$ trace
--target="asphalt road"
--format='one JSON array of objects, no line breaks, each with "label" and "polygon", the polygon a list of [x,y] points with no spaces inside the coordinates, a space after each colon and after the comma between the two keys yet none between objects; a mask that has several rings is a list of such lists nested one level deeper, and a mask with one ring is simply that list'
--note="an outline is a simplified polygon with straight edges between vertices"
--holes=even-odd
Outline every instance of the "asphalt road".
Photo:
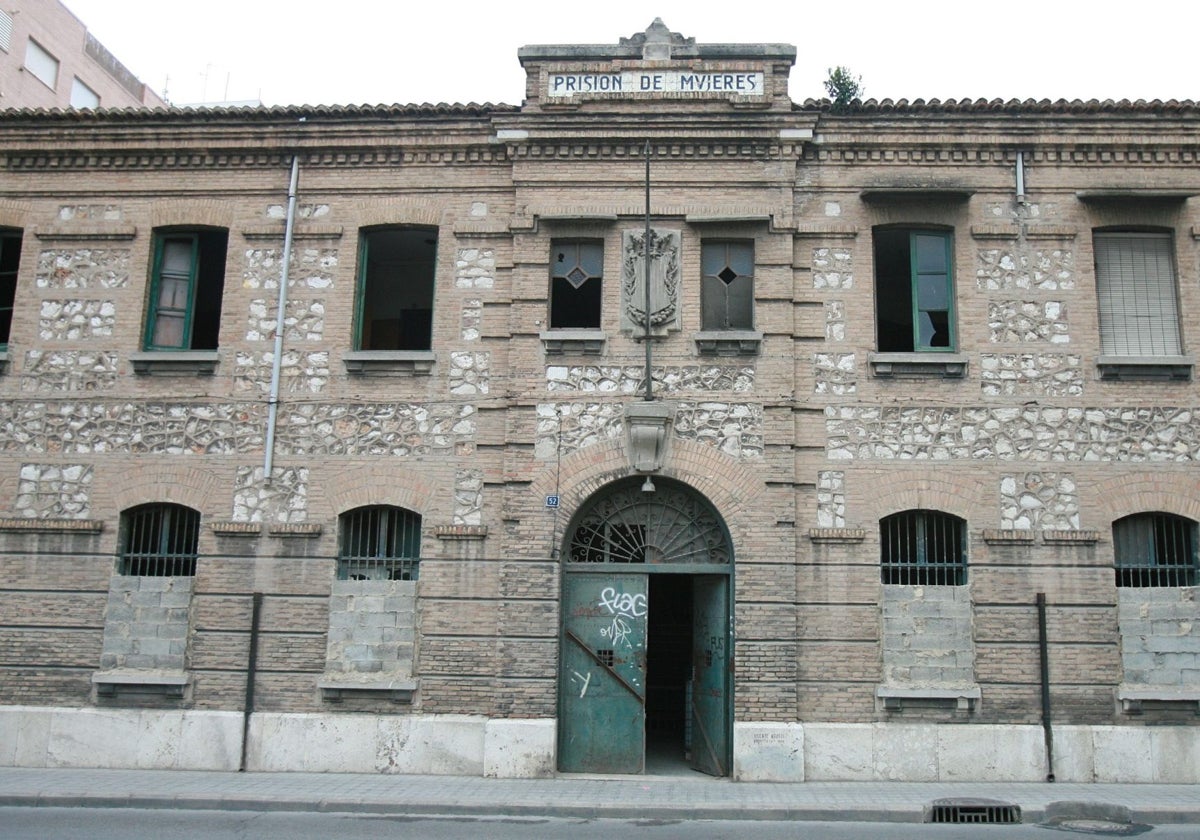
[{"label": "asphalt road", "polygon": [[1073,838],[1138,836],[1150,840],[1196,840],[1196,825],[1130,826],[1095,824],[1056,828],[1034,825],[998,826],[962,826],[897,823],[638,820],[487,817],[442,817],[360,814],[64,808],[0,808],[0,836],[6,840],[211,840],[356,840],[368,838],[418,838],[422,840],[541,840],[548,837],[575,840],[675,840],[950,840],[987,840],[991,838],[1065,840]]}]

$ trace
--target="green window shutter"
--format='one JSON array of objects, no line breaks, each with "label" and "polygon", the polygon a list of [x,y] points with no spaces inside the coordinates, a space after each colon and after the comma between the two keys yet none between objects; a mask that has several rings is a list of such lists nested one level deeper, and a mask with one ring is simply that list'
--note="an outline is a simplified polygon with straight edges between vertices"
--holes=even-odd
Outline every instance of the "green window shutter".
[{"label": "green window shutter", "polygon": [[190,347],[198,258],[198,238],[194,235],[162,236],[157,242],[150,317],[147,326],[146,349],[186,349]]},{"label": "green window shutter", "polygon": [[915,231],[910,234],[910,257],[912,286],[913,350],[954,351],[956,343],[955,339],[952,272],[952,241],[948,232]]}]

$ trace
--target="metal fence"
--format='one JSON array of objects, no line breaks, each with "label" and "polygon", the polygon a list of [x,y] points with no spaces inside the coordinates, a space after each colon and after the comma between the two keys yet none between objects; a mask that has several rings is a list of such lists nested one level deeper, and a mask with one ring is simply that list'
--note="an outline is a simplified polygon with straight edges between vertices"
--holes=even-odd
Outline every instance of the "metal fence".
[{"label": "metal fence", "polygon": [[416,513],[397,507],[374,506],[355,509],[341,516],[340,527],[338,565],[338,578],[342,580],[414,580],[418,579],[421,526],[421,517]]},{"label": "metal fence", "polygon": [[119,568],[122,575],[135,576],[195,576],[200,515],[197,511],[179,505],[165,504],[153,504],[132,509],[123,516],[122,531],[123,537]]},{"label": "metal fence", "polygon": [[1162,513],[1135,514],[1115,522],[1113,528],[1116,585],[1120,587],[1160,587],[1193,586],[1197,585],[1196,523],[1183,517]]},{"label": "metal fence", "polygon": [[913,585],[964,585],[966,581],[966,562],[965,521],[951,515],[935,511],[911,510],[884,518],[880,523],[881,559],[881,581],[886,584]]}]

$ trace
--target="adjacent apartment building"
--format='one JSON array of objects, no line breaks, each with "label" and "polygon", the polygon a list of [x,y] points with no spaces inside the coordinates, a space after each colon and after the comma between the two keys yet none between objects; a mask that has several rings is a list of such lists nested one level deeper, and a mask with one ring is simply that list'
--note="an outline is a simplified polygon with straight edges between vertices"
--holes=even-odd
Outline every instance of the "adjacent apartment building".
[{"label": "adjacent apartment building", "polygon": [[653,773],[672,762],[739,779],[1200,781],[1200,612],[1196,597],[1200,405],[1190,311],[1200,310],[1200,107],[1191,102],[804,101],[786,95],[796,49],[785,44],[697,44],[657,22],[619,44],[523,47],[524,104],[0,113],[0,342],[0,764],[534,775],[570,772]]},{"label": "adjacent apartment building", "polygon": [[117,108],[163,107],[166,103],[113,56],[59,0],[7,0],[0,7],[0,108]]}]

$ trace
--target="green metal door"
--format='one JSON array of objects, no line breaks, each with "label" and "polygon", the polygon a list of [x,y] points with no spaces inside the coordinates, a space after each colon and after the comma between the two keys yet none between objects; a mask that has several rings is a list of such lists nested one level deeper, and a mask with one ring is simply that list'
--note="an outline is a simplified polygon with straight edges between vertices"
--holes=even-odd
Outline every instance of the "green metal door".
[{"label": "green metal door", "polygon": [[642,773],[644,768],[646,646],[648,577],[644,574],[570,574],[564,582],[564,610],[560,686],[560,770],[567,772]]},{"label": "green metal door", "polygon": [[730,741],[728,721],[728,681],[731,653],[729,649],[730,631],[728,612],[728,577],[698,574],[693,579],[693,660],[691,740],[692,768],[714,776],[727,776]]}]

